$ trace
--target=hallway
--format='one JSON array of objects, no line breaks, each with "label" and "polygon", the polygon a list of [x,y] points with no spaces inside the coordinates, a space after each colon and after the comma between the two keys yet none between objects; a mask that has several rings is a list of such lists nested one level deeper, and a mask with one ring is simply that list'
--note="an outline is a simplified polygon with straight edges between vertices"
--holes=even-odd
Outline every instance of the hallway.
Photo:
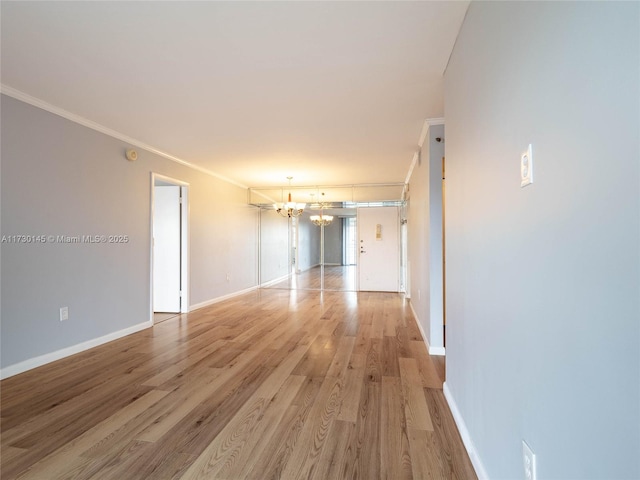
[{"label": "hallway", "polygon": [[150,329],[2,381],[2,478],[47,479],[65,478],[136,479],[386,479],[433,478],[470,480],[476,478],[441,390],[443,373],[430,358],[406,303],[400,294],[302,291],[262,289],[168,320]]}]

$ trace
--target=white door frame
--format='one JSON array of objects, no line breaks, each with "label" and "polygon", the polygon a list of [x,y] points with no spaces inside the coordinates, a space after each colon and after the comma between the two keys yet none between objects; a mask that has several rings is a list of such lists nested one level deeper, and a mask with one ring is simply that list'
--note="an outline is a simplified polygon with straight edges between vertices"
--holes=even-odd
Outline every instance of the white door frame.
[{"label": "white door frame", "polygon": [[154,263],[154,244],[153,234],[154,228],[155,183],[158,181],[181,187],[181,196],[182,200],[181,207],[181,290],[180,313],[187,313],[189,309],[189,220],[189,184],[183,181],[152,172],[151,171],[150,206],[150,277],[150,292],[149,303],[150,319],[153,324],[154,318],[153,298],[154,290],[154,273],[153,269]]}]

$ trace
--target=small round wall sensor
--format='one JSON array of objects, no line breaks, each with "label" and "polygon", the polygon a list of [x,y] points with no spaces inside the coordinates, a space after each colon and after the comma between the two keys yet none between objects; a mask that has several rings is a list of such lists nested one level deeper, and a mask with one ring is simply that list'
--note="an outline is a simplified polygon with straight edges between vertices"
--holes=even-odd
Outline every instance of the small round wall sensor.
[{"label": "small round wall sensor", "polygon": [[137,160],[138,156],[137,152],[133,149],[128,149],[126,152],[126,157],[129,161],[133,161]]}]

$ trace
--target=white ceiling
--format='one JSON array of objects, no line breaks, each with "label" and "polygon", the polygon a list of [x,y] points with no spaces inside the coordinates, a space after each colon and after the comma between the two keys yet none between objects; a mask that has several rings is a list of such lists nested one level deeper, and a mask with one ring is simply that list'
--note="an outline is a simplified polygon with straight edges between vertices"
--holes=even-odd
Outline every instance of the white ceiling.
[{"label": "white ceiling", "polygon": [[469,2],[452,1],[386,2],[57,2],[1,2],[1,78],[2,84],[118,132],[157,149],[248,186],[284,185],[290,174],[295,185],[334,185],[403,182],[410,166],[425,119],[443,116],[443,73]]}]

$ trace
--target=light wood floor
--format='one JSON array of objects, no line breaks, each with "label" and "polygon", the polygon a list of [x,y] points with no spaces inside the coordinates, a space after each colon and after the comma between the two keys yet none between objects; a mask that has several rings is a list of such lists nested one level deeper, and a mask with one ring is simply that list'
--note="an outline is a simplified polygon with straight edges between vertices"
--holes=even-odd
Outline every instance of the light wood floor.
[{"label": "light wood floor", "polygon": [[[356,291],[356,265],[344,266],[329,265],[324,267],[324,289],[334,291]],[[298,274],[293,274],[288,278],[272,285],[268,288],[279,288],[303,290],[308,289],[317,290],[321,290],[321,267],[317,266]]]},{"label": "light wood floor", "polygon": [[1,382],[1,479],[56,479],[323,479],[476,479],[441,390],[443,370],[431,360],[405,302],[400,294],[271,290],[263,289],[187,314],[180,315],[146,330]]}]

